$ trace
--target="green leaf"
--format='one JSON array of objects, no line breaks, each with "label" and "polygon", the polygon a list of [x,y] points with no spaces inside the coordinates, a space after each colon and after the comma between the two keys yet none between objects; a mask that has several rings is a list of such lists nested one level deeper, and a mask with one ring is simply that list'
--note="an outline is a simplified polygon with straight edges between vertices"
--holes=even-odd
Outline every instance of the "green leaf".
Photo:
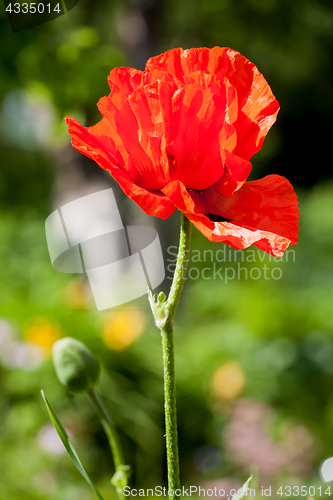
[{"label": "green leaf", "polygon": [[77,454],[69,437],[51,405],[47,399],[43,391],[41,393],[48,411],[51,420],[72,461],[81,474],[90,486],[96,495],[99,500],[103,500],[103,498],[97,489],[95,485],[84,468]]},{"label": "green leaf", "polygon": [[232,498],[232,500],[240,500],[245,496],[247,495],[247,491],[250,489],[248,487],[251,481],[253,476],[251,475],[248,479],[244,484],[237,492]]}]

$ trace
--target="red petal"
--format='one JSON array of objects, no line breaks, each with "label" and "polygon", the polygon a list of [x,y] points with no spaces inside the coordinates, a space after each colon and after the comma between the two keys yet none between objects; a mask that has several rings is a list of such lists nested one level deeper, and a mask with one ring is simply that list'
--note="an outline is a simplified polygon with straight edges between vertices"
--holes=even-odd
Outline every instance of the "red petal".
[{"label": "red petal", "polygon": [[[223,197],[211,188],[204,191],[202,195],[203,200],[207,213],[215,213],[220,214],[229,219],[235,224],[252,230],[257,229],[270,232],[284,237],[290,240],[293,244],[297,244],[298,234],[298,200],[292,186],[286,178],[278,175],[268,175],[262,179],[254,181],[246,182],[239,191],[235,192],[231,197]],[[214,206],[218,211],[214,212]]]},{"label": "red petal", "polygon": [[123,168],[135,184],[145,189],[159,191],[159,179],[158,172],[152,160],[153,157],[147,149],[147,143],[140,131],[140,126],[129,101],[127,99],[118,111],[109,97],[105,97],[99,100],[98,106],[102,115],[108,119],[113,126],[112,133],[116,144],[124,159],[124,164]]},{"label": "red petal", "polygon": [[121,67],[119,68],[114,68],[110,73],[108,80],[111,91],[110,97],[118,109],[125,103],[128,98],[136,89],[144,86],[145,85],[154,83],[157,81],[164,81],[174,83],[176,79],[175,76],[164,71],[155,71],[152,73],[140,71],[133,68]]},{"label": "red petal", "polygon": [[[193,191],[187,191],[184,185],[179,182],[172,182],[162,190],[176,207],[185,213],[191,222],[210,240],[216,242],[223,242],[237,249],[246,248],[252,244],[275,256],[281,256],[289,244],[297,244],[298,211],[297,204],[297,197],[288,181],[284,178],[276,175],[272,175],[258,181],[248,182],[232,196],[228,198],[221,196],[212,187],[200,193]],[[232,220],[232,222],[218,222],[218,217]],[[216,215],[216,221],[212,221],[206,214]]]},{"label": "red petal", "polygon": [[[145,71],[152,71],[156,70],[165,71],[175,75],[179,80],[183,80],[184,75],[188,75],[196,71],[202,71],[214,74],[214,71],[208,71],[209,58],[211,49],[205,48],[193,48],[184,51],[181,47],[176,49],[173,49],[154,57],[150,58],[147,62],[145,67]],[[225,49],[220,49],[224,51]]]},{"label": "red petal", "polygon": [[231,196],[234,192],[240,189],[245,182],[251,172],[252,166],[250,162],[239,157],[233,154],[228,151],[224,151],[225,165],[225,171],[222,177],[213,187],[218,193],[222,195],[227,197]]},{"label": "red petal", "polygon": [[145,74],[143,71],[137,70],[134,68],[123,67],[113,68],[108,77],[108,81],[110,86],[111,91],[119,92],[124,98],[125,101],[129,95],[137,88],[143,85]]},{"label": "red petal", "polygon": [[172,180],[180,180],[189,188],[202,190],[218,181],[224,172],[224,165],[221,157],[220,132],[224,124],[227,99],[225,90],[223,95],[213,94],[209,88],[203,89],[194,83],[180,88],[176,83],[156,82],[134,90],[119,110],[113,105],[112,96],[102,98],[99,102],[99,110],[112,124],[110,132],[125,161],[124,167],[134,183],[148,190],[160,190]]},{"label": "red petal", "polygon": [[223,81],[226,77],[237,92],[239,105],[239,114],[237,124],[237,146],[233,153],[248,160],[259,150],[268,131],[275,121],[279,106],[266,80],[254,65],[238,52],[229,48],[214,47],[213,49],[203,48],[196,48],[184,50],[180,48],[171,50],[148,60],[145,71],[153,72],[155,70],[164,71],[174,74],[179,80],[184,81],[184,77],[196,71],[202,71],[220,77]]},{"label": "red petal", "polygon": [[220,131],[219,138],[221,148],[231,152],[234,150],[237,144],[237,134],[236,130],[238,115],[238,97],[235,88],[230,83],[227,78],[221,79],[215,75],[211,75],[200,71],[196,71],[188,76],[184,75],[184,81],[186,85],[189,85],[195,83],[204,90],[209,89],[212,93],[222,97],[225,101],[224,120]]},{"label": "red petal", "polygon": [[203,89],[194,84],[185,87],[179,91],[179,96],[182,96],[179,111],[170,109],[167,105],[167,95],[163,102],[162,84],[160,85],[159,92],[161,96],[161,108],[168,111],[163,114],[163,119],[165,126],[166,150],[170,167],[168,181],[175,180],[180,180],[190,189],[202,190],[218,181],[224,172],[224,168],[221,153],[219,135],[224,123],[226,104],[226,96],[212,94],[211,89]]},{"label": "red petal", "polygon": [[161,193],[152,193],[136,185],[119,164],[118,160],[121,159],[119,153],[115,147],[112,138],[103,134],[109,129],[110,125],[105,118],[95,126],[88,128],[83,127],[78,121],[70,117],[66,117],[69,133],[71,134],[73,147],[85,155],[97,162],[100,167],[110,172],[112,176],[119,184],[125,194],[135,202],[149,215],[157,216],[165,220],[174,212],[175,208],[171,202]]}]

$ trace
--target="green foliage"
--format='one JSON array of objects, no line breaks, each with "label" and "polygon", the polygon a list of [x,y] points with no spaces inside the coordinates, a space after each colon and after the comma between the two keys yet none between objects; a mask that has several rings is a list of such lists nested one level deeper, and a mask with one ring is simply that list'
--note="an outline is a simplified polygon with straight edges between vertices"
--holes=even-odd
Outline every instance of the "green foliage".
[{"label": "green foliage", "polygon": [[[204,480],[238,472],[226,458],[217,469],[210,472],[199,472],[193,457],[206,444],[217,448],[223,457],[226,452],[223,431],[228,425],[229,400],[219,399],[212,385],[216,371],[230,362],[236,362],[245,375],[245,383],[236,399],[243,398],[261,402],[274,408],[277,420],[270,432],[277,439],[296,423],[307,427],[317,441],[317,453],[313,459],[313,467],[329,455],[333,444],[331,435],[333,401],[331,387],[332,380],[333,326],[331,313],[333,269],[331,259],[333,212],[328,209],[333,194],[332,185],[325,183],[308,192],[300,192],[301,224],[300,242],[287,261],[256,255],[256,262],[246,262],[247,250],[236,254],[236,259],[218,262],[215,256],[225,246],[209,244],[198,231],[193,231],[192,249],[200,252],[202,262],[198,262],[198,256],[189,262],[189,276],[196,275],[190,269],[212,267],[211,255],[217,266],[237,269],[238,263],[248,270],[265,265],[283,270],[279,280],[252,279],[243,272],[240,277],[226,283],[222,280],[187,279],[175,326],[175,335],[180,451],[184,482],[190,485],[194,477]],[[43,220],[32,217],[20,221],[13,216],[0,219],[0,231],[4,245],[1,250],[9,265],[1,268],[1,283],[8,282],[8,298],[6,302],[6,289],[2,289],[1,316],[10,324],[13,331],[11,339],[7,340],[14,352],[23,346],[31,345],[29,334],[33,318],[42,316],[57,327],[60,336],[70,335],[87,344],[101,360],[103,365],[100,387],[120,432],[127,464],[132,464],[133,475],[130,484],[149,485],[163,484],[162,472],[164,460],[162,370],[160,339],[151,319],[146,296],[135,302],[149,322],[143,335],[124,350],[109,350],[104,343],[105,322],[109,313],[97,313],[88,308],[70,309],[64,301],[65,290],[75,277],[53,272],[45,247]],[[56,500],[63,494],[65,499],[71,487],[84,489],[75,473],[61,455],[45,450],[42,438],[47,420],[37,396],[41,388],[50,394],[62,421],[73,431],[88,472],[105,498],[112,493],[109,485],[111,457],[107,442],[89,402],[79,396],[73,400],[58,382],[48,357],[40,364],[16,364],[8,349],[2,354],[0,371],[1,401],[4,416],[2,438],[2,480],[11,498],[21,498],[23,485],[26,497]],[[20,471],[22,482],[13,481],[15,468]],[[22,252],[23,235],[31,241]],[[312,220],[317,220],[326,227],[321,232]],[[28,461],[19,459],[24,453],[32,458]],[[50,474],[49,489],[43,484]],[[38,265],[35,272],[28,266]]]},{"label": "green foliage", "polygon": [[48,412],[51,420],[66,450],[68,454],[75,466],[86,481],[92,489],[96,496],[99,500],[103,500],[103,498],[97,489],[94,483],[89,476],[86,471],[80,460],[74,447],[66,431],[60,421],[51,405],[42,391],[42,396],[44,400]]}]

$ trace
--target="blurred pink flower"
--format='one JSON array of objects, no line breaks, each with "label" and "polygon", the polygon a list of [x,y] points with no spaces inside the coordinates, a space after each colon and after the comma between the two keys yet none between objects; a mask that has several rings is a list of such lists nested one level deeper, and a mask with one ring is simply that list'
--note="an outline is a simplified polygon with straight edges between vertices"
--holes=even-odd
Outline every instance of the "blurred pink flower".
[{"label": "blurred pink flower", "polygon": [[287,422],[285,427],[280,430],[279,441],[273,439],[270,434],[270,429],[274,422],[275,414],[272,408],[261,403],[248,400],[239,400],[233,407],[231,413],[231,420],[225,432],[226,449],[230,462],[249,473],[255,470],[263,482],[271,480],[283,471],[301,478],[309,476],[312,470],[311,460],[315,451],[315,439],[304,426],[291,424]]}]

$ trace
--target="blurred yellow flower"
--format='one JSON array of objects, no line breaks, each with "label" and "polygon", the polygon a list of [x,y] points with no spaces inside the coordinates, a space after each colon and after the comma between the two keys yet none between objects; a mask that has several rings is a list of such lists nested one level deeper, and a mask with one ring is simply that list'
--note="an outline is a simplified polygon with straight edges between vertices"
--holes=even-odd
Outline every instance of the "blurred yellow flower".
[{"label": "blurred yellow flower", "polygon": [[27,328],[22,332],[26,340],[39,346],[42,350],[45,356],[50,356],[51,354],[53,344],[61,337],[61,330],[55,325],[49,322],[46,318],[42,317],[36,317],[31,326]]},{"label": "blurred yellow flower", "polygon": [[87,283],[79,279],[71,279],[67,284],[64,290],[63,295],[63,299],[66,306],[71,309],[86,309],[88,304],[91,300],[91,291],[89,286],[87,286]]},{"label": "blurred yellow flower", "polygon": [[243,369],[239,363],[235,361],[231,361],[224,364],[218,368],[215,372],[213,376],[212,383],[213,392],[215,396],[219,399],[229,400],[234,398],[240,394],[243,388],[245,381],[245,375]]},{"label": "blurred yellow flower", "polygon": [[102,337],[105,344],[108,348],[115,350],[120,350],[124,349],[133,343],[133,342],[144,330],[146,323],[146,319],[144,313],[138,309],[134,310],[128,310],[130,309],[114,312],[109,314],[104,325],[104,329],[102,333]]}]

